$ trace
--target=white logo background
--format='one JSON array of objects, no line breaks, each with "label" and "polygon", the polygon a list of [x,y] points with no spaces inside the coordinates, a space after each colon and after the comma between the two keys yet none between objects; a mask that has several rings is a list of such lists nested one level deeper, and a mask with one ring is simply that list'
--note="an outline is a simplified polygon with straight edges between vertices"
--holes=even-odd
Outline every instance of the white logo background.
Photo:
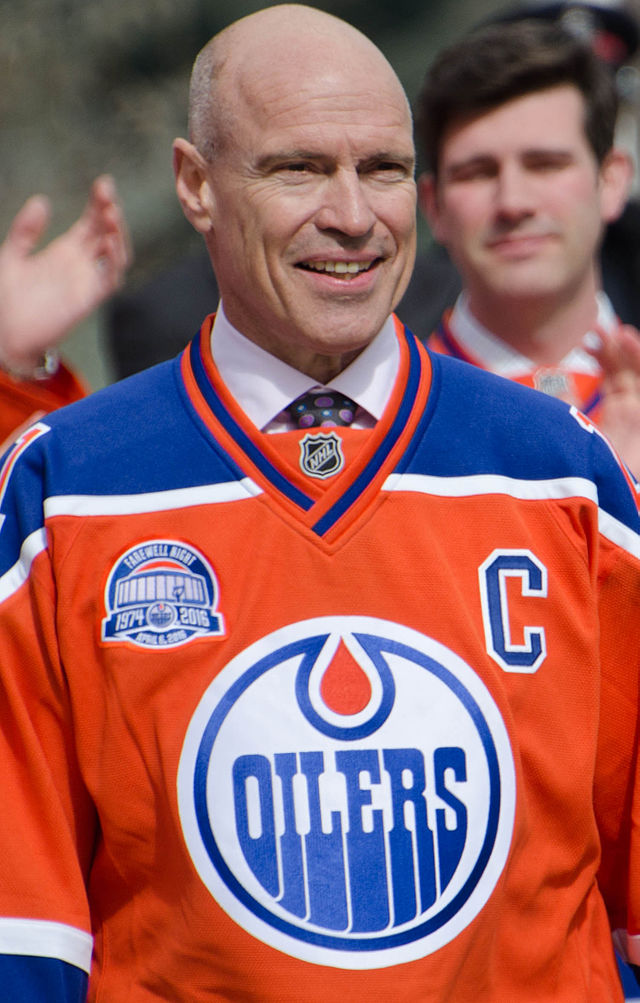
[{"label": "white logo background", "polygon": [[[486,903],[503,869],[511,842],[515,805],[515,774],[509,740],[501,715],[484,684],[465,662],[441,644],[402,625],[367,617],[324,617],[292,624],[258,641],[231,661],[206,690],[187,730],[178,775],[179,810],[186,844],[201,879],[222,908],[250,934],[289,955],[318,964],[349,969],[371,969],[403,963],[436,951],[468,926]],[[338,750],[419,749],[425,761],[428,828],[436,833],[436,811],[452,825],[450,805],[437,797],[433,767],[434,751],[453,746],[463,750],[466,766],[464,781],[448,775],[446,787],[464,805],[468,816],[465,844],[453,875],[433,903],[405,924],[394,923],[392,914],[386,928],[363,934],[349,927],[340,933],[314,924],[308,916],[294,917],[257,879],[244,854],[238,835],[232,776],[238,757],[268,757],[311,749],[324,755],[325,769],[319,779],[323,833],[330,832],[339,813],[344,834],[348,829],[348,795],[342,774],[331,765]],[[345,716],[323,706],[318,678],[329,665],[341,641],[372,682],[369,705]],[[389,778],[381,767],[379,781],[362,779],[361,788],[370,788],[370,804],[361,804],[363,832],[372,831],[376,812],[383,821],[386,839],[393,824]],[[298,649],[317,637],[326,639],[308,677],[309,714],[305,713],[296,695],[304,656]],[[374,638],[390,671],[392,701],[384,715],[381,711],[385,687],[359,636]],[[296,806],[296,826],[303,840],[311,825],[305,779],[300,773],[293,781]],[[251,777],[247,785],[249,827],[256,838],[261,832],[259,791],[251,787]],[[277,837],[284,830],[282,794],[275,782],[273,792]],[[314,714],[321,714],[326,732],[314,726]],[[336,738],[331,729],[343,723],[343,737]],[[366,721],[381,722],[368,732]],[[198,810],[197,779],[201,785]]]}]

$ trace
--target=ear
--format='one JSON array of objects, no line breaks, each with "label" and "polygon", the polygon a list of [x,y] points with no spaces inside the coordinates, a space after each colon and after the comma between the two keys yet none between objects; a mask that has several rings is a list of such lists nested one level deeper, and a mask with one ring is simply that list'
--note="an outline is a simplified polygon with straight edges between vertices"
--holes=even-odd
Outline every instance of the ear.
[{"label": "ear", "polygon": [[624,151],[614,147],[606,156],[600,168],[601,215],[604,223],[608,223],[617,219],[622,212],[628,199],[634,172],[633,164],[630,156]]},{"label": "ear", "polygon": [[211,231],[215,202],[208,178],[210,166],[194,146],[185,139],[177,138],[173,145],[173,164],[175,177],[176,191],[185,216],[198,232],[204,235]]},{"label": "ear", "polygon": [[446,243],[446,237],[438,203],[437,183],[434,175],[430,173],[424,173],[418,177],[418,201],[421,212],[427,221],[434,238],[441,243]]}]

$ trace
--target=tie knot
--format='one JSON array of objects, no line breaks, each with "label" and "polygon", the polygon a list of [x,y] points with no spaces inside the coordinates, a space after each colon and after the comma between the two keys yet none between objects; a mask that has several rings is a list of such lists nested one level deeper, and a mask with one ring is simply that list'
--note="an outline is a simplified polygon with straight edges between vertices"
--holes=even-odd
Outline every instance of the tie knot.
[{"label": "tie knot", "polygon": [[307,392],[296,399],[285,409],[291,418],[296,428],[349,426],[354,419],[358,404],[340,392],[332,390],[316,390]]}]

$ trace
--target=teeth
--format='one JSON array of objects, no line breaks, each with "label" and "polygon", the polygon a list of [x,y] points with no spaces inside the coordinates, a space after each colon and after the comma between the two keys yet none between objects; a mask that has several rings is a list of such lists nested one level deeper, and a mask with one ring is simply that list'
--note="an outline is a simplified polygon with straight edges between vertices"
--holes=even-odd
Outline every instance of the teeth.
[{"label": "teeth", "polygon": [[330,261],[315,261],[307,263],[307,267],[320,272],[343,274],[358,274],[359,272],[367,270],[370,266],[372,262],[362,262]]}]

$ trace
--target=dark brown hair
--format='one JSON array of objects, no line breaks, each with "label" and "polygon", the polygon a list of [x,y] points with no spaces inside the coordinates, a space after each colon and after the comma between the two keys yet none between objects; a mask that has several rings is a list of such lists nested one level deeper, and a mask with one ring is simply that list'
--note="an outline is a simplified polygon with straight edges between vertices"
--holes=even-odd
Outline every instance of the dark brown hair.
[{"label": "dark brown hair", "polygon": [[557,85],[572,84],[582,93],[585,105],[585,133],[598,162],[602,161],[613,145],[617,106],[617,94],[612,73],[594,54],[588,44],[556,24],[534,19],[525,19],[508,23],[493,24],[476,29],[440,54],[428,72],[416,107],[416,127],[422,155],[426,158],[428,169],[437,173],[442,137],[451,124],[493,109],[509,100]]}]

